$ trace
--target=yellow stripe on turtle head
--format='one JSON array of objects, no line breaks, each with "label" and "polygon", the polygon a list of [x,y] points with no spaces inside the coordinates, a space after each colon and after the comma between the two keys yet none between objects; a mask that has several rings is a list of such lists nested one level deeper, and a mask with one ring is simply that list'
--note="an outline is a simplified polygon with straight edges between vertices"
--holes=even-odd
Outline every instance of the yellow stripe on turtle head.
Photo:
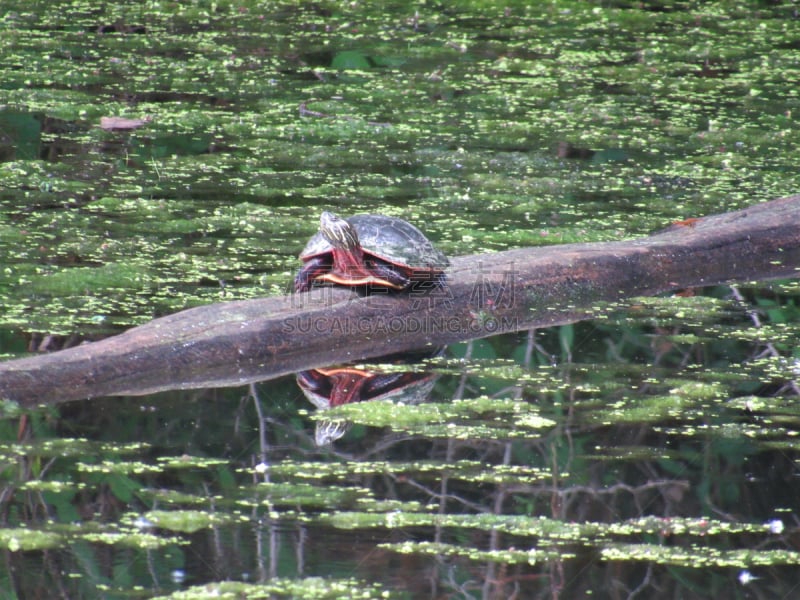
[{"label": "yellow stripe on turtle head", "polygon": [[352,251],[360,246],[359,238],[354,228],[344,219],[331,212],[323,211],[320,220],[320,231],[327,241],[336,248]]}]

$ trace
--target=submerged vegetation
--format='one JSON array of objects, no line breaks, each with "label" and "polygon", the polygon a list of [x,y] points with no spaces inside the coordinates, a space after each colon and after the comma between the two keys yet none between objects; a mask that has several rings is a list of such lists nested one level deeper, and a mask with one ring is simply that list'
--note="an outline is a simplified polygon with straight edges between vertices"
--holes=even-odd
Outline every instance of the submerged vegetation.
[{"label": "submerged vegetation", "polygon": [[[796,6],[788,2],[457,2],[449,6],[318,2],[106,2],[8,0],[0,17],[0,349],[3,358],[75,345],[198,304],[286,293],[319,212],[381,212],[414,221],[449,255],[640,236],[684,220],[798,192],[800,77]],[[412,368],[438,376],[429,403],[365,402],[316,412],[289,377],[251,387],[93,400],[5,416],[0,422],[0,588],[12,596],[208,598],[632,597],[787,597],[797,588],[800,436],[800,288],[795,280],[699,290],[599,307],[595,320],[463,344]],[[312,431],[322,421],[346,434],[331,445],[318,448]]]}]

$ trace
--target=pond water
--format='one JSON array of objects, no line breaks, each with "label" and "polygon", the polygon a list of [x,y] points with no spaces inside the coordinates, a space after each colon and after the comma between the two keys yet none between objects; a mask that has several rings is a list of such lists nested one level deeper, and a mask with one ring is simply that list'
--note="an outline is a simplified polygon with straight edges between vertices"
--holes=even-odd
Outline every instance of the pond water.
[{"label": "pond water", "polygon": [[[741,208],[799,191],[800,31],[796,4],[786,2],[547,2],[458,2],[448,5],[233,2],[35,2],[8,0],[0,17],[0,353],[5,360],[98,339],[192,306],[287,293],[320,212],[381,212],[413,221],[451,257],[529,246],[639,238],[677,221]],[[690,290],[665,297],[633,299],[622,308],[579,323],[464,342],[400,365],[396,357],[351,369],[273,379],[248,386],[75,401],[18,414],[8,405],[0,424],[0,598],[292,597],[297,598],[788,598],[800,596],[800,287],[795,279]],[[370,399],[321,410],[306,397],[297,379],[321,393],[354,385]]]}]

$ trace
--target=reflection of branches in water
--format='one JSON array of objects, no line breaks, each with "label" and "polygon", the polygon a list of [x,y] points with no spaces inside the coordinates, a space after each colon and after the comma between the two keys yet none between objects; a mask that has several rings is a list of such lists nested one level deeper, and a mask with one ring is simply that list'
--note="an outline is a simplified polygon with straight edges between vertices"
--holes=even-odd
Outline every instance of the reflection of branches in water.
[{"label": "reflection of branches in water", "polygon": [[[267,432],[266,428],[267,422],[262,408],[261,401],[258,395],[256,385],[251,383],[248,388],[249,392],[249,396],[253,401],[258,420],[259,444],[259,456],[260,460],[259,465],[267,466],[267,457],[269,449],[269,443],[267,439]],[[262,468],[262,473],[264,477],[264,481],[269,481],[269,473],[268,469]]]},{"label": "reflection of branches in water", "polygon": [[626,597],[626,600],[634,600],[638,596],[648,589],[651,585],[651,580],[653,573],[653,565],[654,564],[650,563],[647,565],[647,569],[644,576],[642,580],[637,587],[629,591]]},{"label": "reflection of branches in water", "polygon": [[[730,289],[733,297],[739,305],[745,312],[758,330],[764,327],[757,309],[751,307],[739,290],[737,286],[731,284]],[[771,341],[763,340],[760,343],[764,345],[764,349],[756,358],[761,358],[765,356],[776,358],[780,358],[782,355]],[[791,389],[793,395],[800,396],[800,386],[797,380],[793,379],[786,382],[784,386],[777,391],[777,396]]]},{"label": "reflection of branches in water", "polygon": [[[572,486],[564,474],[576,470],[575,462],[586,455],[566,405],[581,402],[567,392],[563,400],[567,415],[565,421],[538,440],[481,440],[427,439],[393,431],[369,429],[361,433],[363,439],[342,439],[343,444],[323,449],[314,447],[312,438],[292,429],[289,420],[268,416],[264,417],[260,449],[271,463],[279,462],[283,452],[290,452],[297,458],[308,455],[341,462],[403,464],[439,465],[438,469],[425,468],[418,472],[381,472],[380,466],[370,473],[353,472],[335,480],[336,485],[368,487],[377,499],[435,503],[437,512],[444,517],[460,514],[519,515],[537,516],[545,506],[556,520],[581,522],[588,516],[613,521],[644,514],[667,516],[691,513],[685,503],[698,501],[689,491],[695,480],[696,469],[688,465],[685,477],[670,480],[660,468],[658,460],[637,462],[638,476],[631,472],[611,473],[601,461],[592,480],[610,479],[608,485],[579,482]],[[595,554],[578,551],[578,557],[549,559],[533,565],[505,563],[489,560],[481,563],[440,555],[427,562],[432,577],[408,585],[420,593],[419,585],[429,581],[431,592],[418,597],[504,598],[528,596],[532,589],[538,590],[541,597],[566,598],[574,591],[575,581],[602,580],[622,598],[642,598],[646,592],[654,593],[664,583],[659,570],[646,565],[620,566],[589,576],[581,571],[597,567]],[[497,552],[527,544],[535,550],[537,541],[495,530],[471,530],[466,534],[444,525],[422,529],[387,530],[374,533],[378,541],[386,541],[386,536],[462,544],[480,551]],[[448,465],[458,466],[461,459],[483,463],[485,470],[504,466],[541,464],[549,466],[550,480],[526,484],[512,482],[476,483],[449,470]],[[271,576],[279,554],[291,546],[296,553],[299,573],[305,568],[306,536],[312,541],[321,532],[290,524],[292,540],[287,545],[287,523],[279,528],[265,521],[256,529],[264,537],[259,556],[270,556],[260,575]],[[619,443],[622,437],[636,444],[659,445],[659,440],[643,438],[648,428],[636,424],[609,429],[607,436]],[[377,550],[369,548],[369,537],[361,547],[351,549],[361,564],[386,561]],[[299,442],[290,450],[274,442],[281,429]]]},{"label": "reflection of branches in water", "polygon": [[[270,519],[260,519],[257,504],[253,506],[252,517],[253,522],[260,522],[260,526],[254,528],[255,542],[257,550],[259,580],[273,579],[278,576],[280,551],[282,532],[278,522]],[[259,445],[259,461],[254,467],[254,476],[262,475],[264,483],[270,481],[269,463],[271,447],[268,437],[268,427],[276,424],[276,420],[266,416],[255,384],[250,384],[248,388],[248,398],[252,399],[258,419]],[[294,543],[297,575],[303,575],[305,571],[306,544],[308,539],[306,527],[299,522],[295,527],[295,538]],[[265,556],[269,556],[269,565],[265,564]],[[270,511],[274,510],[273,506],[267,501]]]},{"label": "reflection of branches in water", "polygon": [[[437,492],[431,487],[426,486],[409,477],[393,477],[395,481],[401,482],[425,493],[430,499],[439,501],[439,514],[447,514],[446,510],[446,504],[448,500],[453,501],[461,505],[461,506],[480,513],[487,512],[487,507],[469,500],[466,498],[457,494],[447,493],[445,484],[447,476],[443,474],[440,484],[440,491]],[[440,527],[437,526],[437,537],[440,532]],[[437,542],[442,540],[437,538]]]},{"label": "reflection of branches in water", "polygon": [[[444,587],[464,598],[519,598],[522,581],[546,578],[550,581],[550,589],[554,598],[558,597],[564,581],[562,561],[552,561],[547,568],[547,572],[537,573],[526,572],[523,565],[510,565],[487,560],[479,580],[472,578],[465,582],[459,582],[454,575],[455,569],[452,564],[447,564],[440,556],[437,565],[439,571],[444,571],[438,579]],[[514,492],[511,486],[501,484],[490,494],[486,495],[488,503],[478,503],[467,499],[462,495],[448,491],[449,476],[446,471],[442,474],[439,497],[439,515],[466,509],[481,514],[504,515],[507,499]],[[456,462],[459,454],[464,451],[476,454],[479,462],[487,465],[510,466],[513,462],[513,444],[509,441],[491,441],[478,444],[447,439],[443,458],[446,465]],[[536,329],[527,332],[523,366],[530,368],[534,351],[550,356],[535,340]],[[503,534],[495,528],[488,531],[487,550],[494,553],[503,549]],[[466,390],[468,377],[465,372],[460,378],[453,399],[462,399]],[[437,524],[434,535],[434,542],[441,543],[444,535],[443,528]],[[472,356],[473,342],[467,342],[464,359],[469,360]],[[516,385],[512,391],[514,398],[523,398],[523,388]],[[448,500],[457,502],[460,507],[447,507]],[[553,486],[557,487],[557,470],[553,477]],[[469,590],[480,591],[480,596],[471,594]],[[545,494],[549,493],[551,487],[546,487]],[[545,452],[541,452],[545,461]]]},{"label": "reflection of branches in water", "polygon": [[[536,496],[552,494],[558,497],[561,508],[561,514],[553,517],[565,519],[570,519],[576,515],[571,510],[577,502],[584,500],[587,496],[597,501],[607,503],[609,498],[625,492],[631,496],[636,507],[637,516],[645,514],[652,499],[642,498],[643,493],[654,490],[658,491],[667,504],[679,502],[691,486],[690,481],[682,480],[663,479],[658,481],[650,481],[637,485],[618,483],[606,487],[596,486],[575,485],[559,489],[549,486],[523,486],[519,485],[509,486],[504,489],[507,494],[524,494]],[[615,514],[619,514],[607,504],[605,508]],[[667,510],[665,514],[671,514],[671,510]]]},{"label": "reflection of branches in water", "polygon": [[[503,583],[498,582],[498,565],[494,562],[489,561],[486,566],[486,574],[483,586],[483,597],[489,597],[493,589],[500,585],[500,589],[504,589],[507,586]],[[502,515],[504,506],[508,493],[506,486],[500,486],[496,492],[492,509],[492,514],[497,515]],[[490,551],[496,551],[500,549],[500,534],[495,528],[490,532],[488,547]],[[506,466],[511,464],[511,443],[505,442],[503,450],[503,457],[502,464]],[[516,596],[519,584],[517,581],[513,581]]]},{"label": "reflection of branches in water", "polygon": [[[735,466],[705,438],[679,439],[647,423],[586,421],[588,395],[578,360],[577,369],[565,368],[553,407],[546,404],[550,392],[541,392],[542,409],[558,413],[557,424],[549,431],[526,438],[479,439],[431,438],[389,429],[367,428],[327,448],[315,448],[312,439],[287,417],[265,415],[268,404],[256,408],[260,422],[259,450],[263,460],[275,463],[289,456],[363,465],[374,461],[375,470],[344,469],[332,478],[333,485],[365,487],[379,501],[418,502],[442,516],[429,527],[378,530],[374,537],[381,541],[399,536],[411,540],[456,545],[496,555],[484,562],[450,557],[445,550],[429,562],[431,597],[495,598],[526,597],[535,587],[542,597],[561,598],[575,592],[576,581],[607,584],[617,598],[641,598],[644,594],[658,592],[666,582],[661,570],[645,563],[618,564],[603,570],[592,542],[575,541],[574,547],[565,541],[565,558],[546,558],[536,564],[501,562],[502,551],[528,547],[535,552],[539,539],[532,535],[508,533],[501,528],[466,528],[450,525],[452,516],[478,514],[502,517],[549,517],[564,522],[618,522],[644,515],[663,517],[713,512],[735,523],[739,518],[720,510],[731,506],[719,481]],[[640,461],[606,454],[602,460],[592,460],[593,449],[607,446],[622,449],[665,448],[665,454],[646,454]],[[518,383],[495,394],[535,404],[538,399],[530,384]],[[536,343],[534,330],[525,339],[525,367],[548,355]],[[453,399],[472,396],[473,374],[463,373],[454,383]],[[503,469],[512,474],[517,467],[527,467],[548,479],[505,479]],[[312,528],[295,528],[297,563],[303,569],[303,536],[318,533]],[[743,483],[740,494],[765,495],[773,488],[749,488]],[[380,561],[385,559],[367,543],[360,549]],[[511,418],[502,424],[512,435],[518,432]],[[697,451],[708,458],[702,465],[692,458]],[[648,364],[662,360],[656,347]],[[294,438],[291,449],[275,439]],[[466,358],[473,356],[473,344],[466,344]],[[686,444],[686,455],[670,443]],[[653,386],[657,393],[663,384],[654,380]],[[774,472],[767,463],[760,473]],[[280,548],[268,552],[274,561]]]}]

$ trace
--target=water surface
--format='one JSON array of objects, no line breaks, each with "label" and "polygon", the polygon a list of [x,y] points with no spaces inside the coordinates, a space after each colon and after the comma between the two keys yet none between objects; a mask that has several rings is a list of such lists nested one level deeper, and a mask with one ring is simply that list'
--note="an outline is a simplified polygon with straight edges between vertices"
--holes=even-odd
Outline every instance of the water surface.
[{"label": "water surface", "polygon": [[[0,29],[0,352],[5,359],[96,339],[194,305],[287,293],[301,250],[324,208],[346,214],[377,211],[414,221],[449,255],[644,236],[677,220],[732,210],[798,192],[798,26],[794,4],[737,2],[683,3],[457,3],[453,7],[236,2],[38,3],[6,1]],[[402,404],[382,399],[319,412],[290,377],[237,388],[79,401],[0,421],[2,586],[7,597],[204,597],[240,593],[254,597],[475,598],[790,597],[798,592],[798,287],[795,280],[693,290],[673,297],[642,299],[586,322],[465,343],[409,368],[437,375],[427,401]],[[315,444],[317,428],[334,423],[345,433],[329,446]],[[116,129],[100,127],[110,117],[142,120]]]}]

